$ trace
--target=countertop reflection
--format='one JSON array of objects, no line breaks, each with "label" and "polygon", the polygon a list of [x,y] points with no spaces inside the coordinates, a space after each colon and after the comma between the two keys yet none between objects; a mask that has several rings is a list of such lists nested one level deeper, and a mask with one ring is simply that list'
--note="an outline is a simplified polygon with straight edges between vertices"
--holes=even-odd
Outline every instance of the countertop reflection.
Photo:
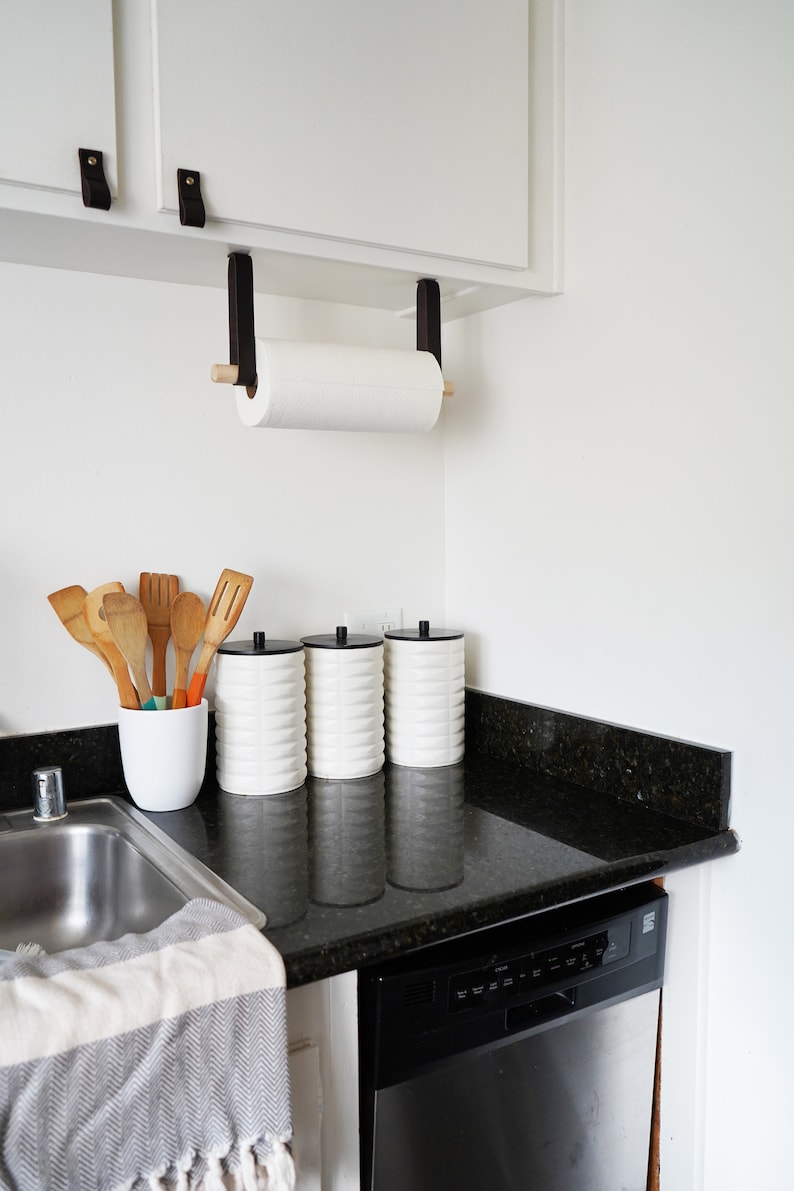
[{"label": "countertop reflection", "polygon": [[267,914],[265,932],[284,957],[289,984],[295,986],[368,964],[436,941],[733,852],[739,846],[731,831],[715,832],[628,803],[545,779],[491,758],[475,757],[453,766],[423,770],[387,765],[383,771],[365,779],[329,781],[311,778],[295,792],[257,797],[205,789],[192,808],[152,817],[155,822]]}]

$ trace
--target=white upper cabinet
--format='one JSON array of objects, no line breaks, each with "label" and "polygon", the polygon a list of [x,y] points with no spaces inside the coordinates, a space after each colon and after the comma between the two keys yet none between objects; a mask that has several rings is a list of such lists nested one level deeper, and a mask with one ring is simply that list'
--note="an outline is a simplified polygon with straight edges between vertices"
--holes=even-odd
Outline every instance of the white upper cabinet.
[{"label": "white upper cabinet", "polygon": [[100,150],[112,196],[116,194],[116,128],[113,31],[110,0],[68,0],[67,4],[47,0],[0,0],[0,110],[3,119],[0,134],[0,183],[74,195],[82,201],[78,148]]},{"label": "white upper cabinet", "polygon": [[[0,260],[226,287],[226,256],[230,250],[251,252],[256,287],[261,291],[408,311],[414,302],[417,277],[439,280],[446,319],[561,286],[562,0],[246,0],[25,0],[0,1]],[[109,211],[83,207],[77,149],[100,149],[113,201]],[[199,172],[206,217],[203,228],[180,224],[176,172],[181,169]]]},{"label": "white upper cabinet", "polygon": [[528,9],[526,0],[403,0],[386,4],[360,0],[159,0],[155,12],[156,95],[161,209],[174,211],[176,168],[200,170],[208,218],[513,268],[528,267],[529,177]]}]

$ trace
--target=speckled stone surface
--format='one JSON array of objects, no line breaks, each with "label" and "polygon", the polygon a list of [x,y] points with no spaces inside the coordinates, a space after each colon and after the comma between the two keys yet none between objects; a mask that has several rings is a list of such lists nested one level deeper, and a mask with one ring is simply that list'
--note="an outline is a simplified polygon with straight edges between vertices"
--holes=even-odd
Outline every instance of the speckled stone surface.
[{"label": "speckled stone surface", "polygon": [[[268,914],[267,934],[284,957],[290,986],[307,983],[460,934],[733,853],[739,846],[734,832],[713,824],[727,815],[726,777],[731,756],[677,742],[667,751],[657,738],[634,732],[632,763],[653,774],[655,796],[639,800],[618,780],[611,792],[609,773],[619,764],[595,743],[617,739],[624,760],[630,745],[614,733],[629,732],[567,716],[561,727],[552,712],[469,692],[467,699],[467,753],[463,763],[434,771],[387,766],[381,774],[347,783],[311,780],[294,792],[255,798],[217,791],[211,756],[207,780],[195,804],[182,811],[148,817]],[[30,802],[30,773],[36,765],[61,764],[68,797],[124,792],[115,726],[79,731],[0,739],[0,810]],[[671,795],[665,804],[663,780],[649,758],[665,756]],[[555,748],[527,744],[544,724]],[[556,755],[561,773],[539,773],[538,750],[548,768]],[[590,786],[571,779],[586,777],[589,763],[594,776]],[[696,807],[692,820],[671,812]]]},{"label": "speckled stone surface", "polygon": [[466,705],[467,750],[490,755],[529,769],[540,775],[562,780],[698,824],[712,830],[726,830],[730,821],[731,754],[727,751],[697,744],[468,690]]}]

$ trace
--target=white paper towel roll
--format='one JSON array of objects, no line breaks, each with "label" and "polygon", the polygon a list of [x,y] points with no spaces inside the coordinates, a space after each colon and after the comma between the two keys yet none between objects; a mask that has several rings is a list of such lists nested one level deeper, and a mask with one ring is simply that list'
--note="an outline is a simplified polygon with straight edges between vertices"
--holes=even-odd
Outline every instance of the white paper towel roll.
[{"label": "white paper towel roll", "polygon": [[256,338],[258,386],[252,398],[242,386],[235,389],[237,409],[241,421],[247,426],[293,429],[391,432],[414,432],[430,430],[438,420],[442,402],[444,382],[439,364],[431,352],[388,349]]}]

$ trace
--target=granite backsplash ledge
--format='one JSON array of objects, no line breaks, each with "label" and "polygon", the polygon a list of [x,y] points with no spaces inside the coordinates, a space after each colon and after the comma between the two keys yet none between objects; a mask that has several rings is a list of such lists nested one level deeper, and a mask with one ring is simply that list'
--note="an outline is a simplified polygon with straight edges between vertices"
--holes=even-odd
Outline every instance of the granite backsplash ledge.
[{"label": "granite backsplash ledge", "polygon": [[731,752],[470,690],[466,692],[466,755],[487,756],[570,786],[607,795],[666,814],[711,831],[727,830],[730,820]]}]

